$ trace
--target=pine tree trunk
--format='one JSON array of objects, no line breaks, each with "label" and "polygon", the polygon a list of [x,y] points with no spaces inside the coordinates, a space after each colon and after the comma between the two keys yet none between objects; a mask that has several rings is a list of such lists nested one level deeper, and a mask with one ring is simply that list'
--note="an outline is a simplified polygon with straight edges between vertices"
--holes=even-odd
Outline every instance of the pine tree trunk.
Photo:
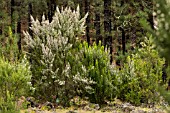
[{"label": "pine tree trunk", "polygon": [[100,12],[96,12],[95,17],[95,21],[94,25],[96,30],[96,44],[98,44],[100,39],[101,42],[102,40],[100,28]]},{"label": "pine tree trunk", "polygon": [[123,55],[125,55],[126,49],[126,41],[125,32],[123,28],[121,29],[122,31],[122,45]]},{"label": "pine tree trunk", "polygon": [[84,4],[82,1],[83,0],[78,0],[78,5],[79,3],[81,17],[83,17],[85,15]]},{"label": "pine tree trunk", "polygon": [[[86,20],[86,26],[87,24],[86,31],[86,36],[88,44],[89,46],[90,42],[90,34],[89,36],[90,30],[89,31],[90,27],[90,12]],[[85,13],[89,12],[90,10],[90,1],[89,0],[85,0]]]},{"label": "pine tree trunk", "polygon": [[13,0],[11,0],[11,23],[12,31],[14,32],[15,31],[14,22],[13,16],[14,12],[15,1]]},{"label": "pine tree trunk", "polygon": [[17,33],[19,34],[18,47],[18,48],[21,53],[21,17],[19,17],[19,19],[17,23]]},{"label": "pine tree trunk", "polygon": [[30,30],[31,24],[31,17],[33,13],[32,7],[32,3],[29,3],[28,6],[28,30],[30,35],[33,36],[31,29]]},{"label": "pine tree trunk", "polygon": [[51,0],[47,3],[48,7],[48,17],[50,23],[52,20],[53,15],[54,15],[56,8],[56,0]]},{"label": "pine tree trunk", "polygon": [[154,10],[154,5],[153,0],[151,0],[149,4],[148,4],[151,8],[152,11],[148,14],[148,22],[149,22],[152,29],[154,29],[154,18],[153,14]]},{"label": "pine tree trunk", "polygon": [[50,23],[52,21],[52,17],[51,14],[52,16],[51,11],[51,0],[47,3],[48,7],[48,18]]},{"label": "pine tree trunk", "polygon": [[[110,47],[110,54],[112,54],[112,49],[113,51],[112,46],[112,42],[111,27],[111,15],[112,17],[111,12],[111,0],[104,0],[104,30],[105,32],[104,45],[108,47],[109,49]],[[111,63],[112,61],[112,55],[111,57]]]},{"label": "pine tree trunk", "polygon": [[57,3],[56,0],[52,0],[52,9],[51,7],[52,17],[53,17],[55,13]]}]

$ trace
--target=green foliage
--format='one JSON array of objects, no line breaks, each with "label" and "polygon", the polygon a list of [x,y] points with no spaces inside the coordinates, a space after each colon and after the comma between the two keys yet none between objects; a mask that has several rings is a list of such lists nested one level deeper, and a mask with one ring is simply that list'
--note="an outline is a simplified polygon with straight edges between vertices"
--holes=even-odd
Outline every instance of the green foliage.
[{"label": "green foliage", "polygon": [[[5,112],[14,112],[15,105],[15,102],[17,98],[23,95],[28,95],[26,94],[30,91],[31,85],[30,81],[31,79],[31,72],[30,72],[28,63],[26,59],[19,58],[19,52],[17,44],[18,41],[16,36],[12,33],[11,27],[9,27],[7,33],[6,37],[1,37],[0,52],[0,91],[1,89],[0,96],[1,102],[0,106],[4,113]],[[14,110],[14,111],[10,111],[10,110]]]},{"label": "green foliage", "polygon": [[80,19],[79,8],[78,6],[77,11],[72,11],[68,8],[62,9],[60,13],[58,7],[51,23],[43,17],[41,23],[37,20],[32,19],[32,25],[31,29],[33,32],[33,37],[28,34],[30,33],[25,33],[26,48],[31,51],[27,53],[28,57],[31,61],[31,68],[33,75],[32,82],[36,88],[36,94],[45,99],[50,99],[48,95],[55,95],[57,100],[61,104],[67,105],[70,99],[78,95],[82,97],[86,96],[90,96],[91,101],[102,102],[106,99],[110,99],[115,97],[116,88],[113,86],[116,82],[114,73],[112,70],[113,68],[110,64],[110,57],[109,52],[107,52],[101,44],[97,45],[90,46],[85,42],[82,44],[80,44],[79,36],[83,35],[85,30],[85,26],[84,26],[87,15],[84,18]]},{"label": "green foliage", "polygon": [[112,65],[110,65],[110,56],[109,51],[108,51],[103,48],[105,47],[101,45],[101,41],[97,46],[95,43],[91,46],[88,46],[88,45],[85,41],[82,46],[82,51],[84,55],[82,59],[82,62],[83,64],[86,68],[88,73],[88,77],[92,79],[92,80],[97,83],[92,86],[92,87],[94,90],[92,94],[90,96],[91,101],[98,103],[102,103],[105,100],[109,99],[109,100],[113,99],[116,95],[116,87],[117,83],[116,76],[114,72],[114,69]]},{"label": "green foliage", "polygon": [[0,112],[7,113],[15,113],[19,112],[16,107],[16,99],[23,95],[28,95],[28,94],[32,87],[30,82],[31,78],[31,72],[30,72],[28,63],[26,60],[18,57],[23,55],[19,54],[18,46],[17,44],[18,40],[17,36],[12,33],[12,31],[11,27],[8,27],[8,30],[4,33],[7,33],[3,36],[1,36],[0,53],[0,91],[1,89],[0,96]]},{"label": "green foliage", "polygon": [[170,37],[169,39],[170,32],[169,34],[170,22],[169,18],[170,16],[169,11],[170,7],[170,3],[166,0],[157,0],[156,3],[157,1],[157,6],[156,4],[157,11],[155,12],[157,16],[157,20],[156,18],[157,24],[157,28],[159,28],[155,31],[157,32],[152,32],[155,37],[155,41],[158,49],[159,49],[159,51],[163,57],[165,57],[167,61],[170,61],[169,53],[170,51]]},{"label": "green foliage", "polygon": [[23,95],[29,95],[26,93],[29,93],[31,87],[32,87],[30,82],[31,78],[31,72],[29,70],[28,63],[24,59],[21,63],[17,62],[11,62],[13,63],[4,60],[3,58],[0,58],[0,91],[1,89],[0,96],[1,101],[0,106],[0,108],[3,110],[13,110],[13,107],[15,107],[15,102],[17,98]]},{"label": "green foliage", "polygon": [[118,72],[121,82],[121,83],[119,87],[120,91],[118,97],[124,100],[138,105],[142,103],[152,103],[157,102],[159,101],[158,84],[160,83],[162,72],[162,67],[164,63],[164,59],[160,58],[158,54],[157,50],[155,50],[150,37],[149,39],[147,38],[144,40],[146,41],[141,43],[142,47],[143,48],[138,49],[138,51],[130,56],[127,57],[127,62],[125,63],[124,64],[123,68]]},{"label": "green foliage", "polygon": [[0,52],[0,56],[4,56],[5,59],[9,61],[17,61],[19,56],[19,52],[17,43],[18,41],[17,36],[12,33],[12,31],[11,27],[8,27],[8,29],[6,37],[1,37]]},{"label": "green foliage", "polygon": [[[121,46],[122,32],[121,30],[124,29],[125,33],[126,42],[127,43],[125,44],[130,46],[126,46],[126,50],[128,50],[128,53],[132,48],[137,47],[138,47],[140,42],[143,41],[143,38],[140,37],[146,36],[146,30],[140,25],[139,20],[139,19],[143,19],[141,18],[148,20],[150,15],[152,14],[153,8],[153,4],[152,0],[148,1],[149,0],[138,1],[134,0],[126,2],[128,1],[124,0],[115,0],[112,2],[113,20],[113,31],[117,41],[119,42],[115,44],[117,45],[115,46]],[[115,51],[118,52],[118,51],[119,50]],[[149,24],[148,26],[150,26]]]},{"label": "green foliage", "polygon": [[148,24],[145,19],[141,19],[141,23],[145,28],[146,29],[151,33],[152,33],[154,39],[154,43],[155,43],[158,50],[161,56],[162,55],[169,63],[170,57],[169,59],[169,54],[168,54],[170,51],[169,47],[170,45],[169,33],[170,23],[169,25],[170,21],[169,19],[170,15],[169,16],[170,2],[169,4],[168,0],[156,0],[155,10],[154,15],[156,15],[155,19],[154,17],[154,23],[155,21],[154,25],[156,29],[157,30],[152,30],[149,26],[148,28]]},{"label": "green foliage", "polygon": [[9,28],[6,26],[9,26],[10,18],[8,14],[8,12],[6,8],[8,3],[6,1],[2,0],[0,0],[1,4],[0,5],[0,11],[1,9],[0,15],[0,19],[1,17],[0,22],[0,31],[1,31],[0,35],[3,36],[6,34],[6,30]]},{"label": "green foliage", "polygon": [[1,96],[0,99],[0,113],[19,113],[19,111],[16,106],[16,104],[14,100],[14,97],[9,95],[9,91],[7,94],[8,99],[6,102]]},{"label": "green foliage", "polygon": [[170,92],[166,90],[166,87],[164,86],[159,86],[158,89],[160,93],[160,94],[163,98],[163,100],[162,100],[164,103],[164,105],[166,101],[167,102],[169,106],[170,102],[170,100],[169,95],[170,97]]}]

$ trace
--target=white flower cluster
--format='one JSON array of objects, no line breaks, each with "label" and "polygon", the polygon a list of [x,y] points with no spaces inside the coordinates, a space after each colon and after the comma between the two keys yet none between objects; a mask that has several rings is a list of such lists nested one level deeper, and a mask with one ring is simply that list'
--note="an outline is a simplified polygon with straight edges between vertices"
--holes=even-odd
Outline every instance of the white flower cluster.
[{"label": "white flower cluster", "polygon": [[76,83],[79,82],[83,84],[89,85],[96,84],[96,82],[92,80],[91,79],[86,77],[82,77],[79,72],[73,77],[73,81]]}]

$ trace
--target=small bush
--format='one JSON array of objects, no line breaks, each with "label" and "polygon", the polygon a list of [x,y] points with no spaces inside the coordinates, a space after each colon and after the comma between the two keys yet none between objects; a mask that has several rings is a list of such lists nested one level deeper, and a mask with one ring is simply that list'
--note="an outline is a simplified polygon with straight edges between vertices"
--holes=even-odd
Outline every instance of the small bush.
[{"label": "small bush", "polygon": [[19,60],[18,59],[21,55],[21,53],[19,53],[18,44],[17,46],[18,40],[18,38],[15,33],[14,35],[12,32],[11,26],[10,28],[9,26],[6,37],[0,37],[1,42],[0,43],[0,56],[4,56],[4,59],[12,62],[15,61]]},{"label": "small bush", "polygon": [[16,102],[13,100],[15,100],[13,96],[9,95],[9,91],[6,96],[9,98],[5,101],[3,97],[0,97],[0,113],[19,113],[19,109],[17,109]]},{"label": "small bush", "polygon": [[[31,87],[30,80],[31,82],[31,73],[28,66],[28,64],[24,59],[21,63],[17,62],[11,62],[13,63],[4,60],[3,58],[0,58],[0,91],[0,101],[1,99],[0,105],[0,109],[4,110],[8,111],[9,110],[14,110],[15,106],[16,99],[23,95],[28,95],[29,92]],[[2,111],[4,112],[6,111]]]},{"label": "small bush", "polygon": [[101,41],[98,46],[97,44],[96,46],[95,42],[92,46],[88,46],[88,45],[85,41],[82,45],[82,49],[80,51],[83,55],[82,60],[82,64],[86,67],[88,74],[87,76],[95,82],[97,84],[92,85],[93,91],[89,96],[90,96],[90,100],[96,103],[103,103],[104,101],[109,99],[110,100],[115,98],[117,90],[117,86],[116,86],[118,82],[117,81],[117,77],[115,74],[113,65],[110,64],[110,56],[109,51],[105,50],[104,46],[101,45]]},{"label": "small bush", "polygon": [[12,113],[19,112],[16,106],[16,102],[19,97],[24,95],[28,95],[28,94],[32,87],[30,82],[31,80],[31,73],[29,67],[29,65],[26,59],[22,57],[20,57],[24,55],[19,52],[17,43],[18,41],[18,37],[12,33],[11,27],[9,27],[7,33],[6,37],[1,37],[0,50],[0,112],[7,113]]},{"label": "small bush", "polygon": [[120,91],[118,97],[124,100],[138,105],[142,103],[151,103],[158,102],[159,100],[158,96],[159,98],[158,86],[161,80],[162,72],[162,68],[164,63],[164,59],[160,58],[157,51],[155,50],[151,40],[147,38],[144,40],[146,41],[141,43],[142,47],[143,48],[138,49],[138,51],[130,56],[127,57],[127,63],[124,63],[124,64],[123,68],[119,71],[119,75],[121,82],[119,89]]}]

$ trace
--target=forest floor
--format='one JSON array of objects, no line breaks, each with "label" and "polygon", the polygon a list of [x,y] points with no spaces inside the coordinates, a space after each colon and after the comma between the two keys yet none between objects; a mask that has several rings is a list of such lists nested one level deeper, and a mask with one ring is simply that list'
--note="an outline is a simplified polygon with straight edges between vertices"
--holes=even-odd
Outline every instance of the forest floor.
[{"label": "forest floor", "polygon": [[110,110],[106,111],[100,110],[93,110],[91,111],[79,109],[75,110],[67,109],[63,109],[47,110],[42,110],[36,109],[38,110],[34,109],[31,109],[23,110],[22,109],[20,113],[170,113],[166,110],[164,110],[159,108],[159,109],[143,108],[136,108],[133,110],[122,110],[124,109]]},{"label": "forest floor", "polygon": [[168,104],[152,105],[143,105],[145,104],[138,106],[133,106],[132,104],[125,102],[123,102],[118,99],[117,98],[114,102],[110,102],[106,105],[102,106],[97,105],[99,104],[94,104],[87,102],[81,102],[77,103],[80,105],[76,106],[74,105],[70,107],[66,108],[64,108],[60,106],[52,108],[48,106],[44,105],[40,107],[30,107],[27,109],[22,110],[19,112],[24,113],[170,113],[170,108]]}]

